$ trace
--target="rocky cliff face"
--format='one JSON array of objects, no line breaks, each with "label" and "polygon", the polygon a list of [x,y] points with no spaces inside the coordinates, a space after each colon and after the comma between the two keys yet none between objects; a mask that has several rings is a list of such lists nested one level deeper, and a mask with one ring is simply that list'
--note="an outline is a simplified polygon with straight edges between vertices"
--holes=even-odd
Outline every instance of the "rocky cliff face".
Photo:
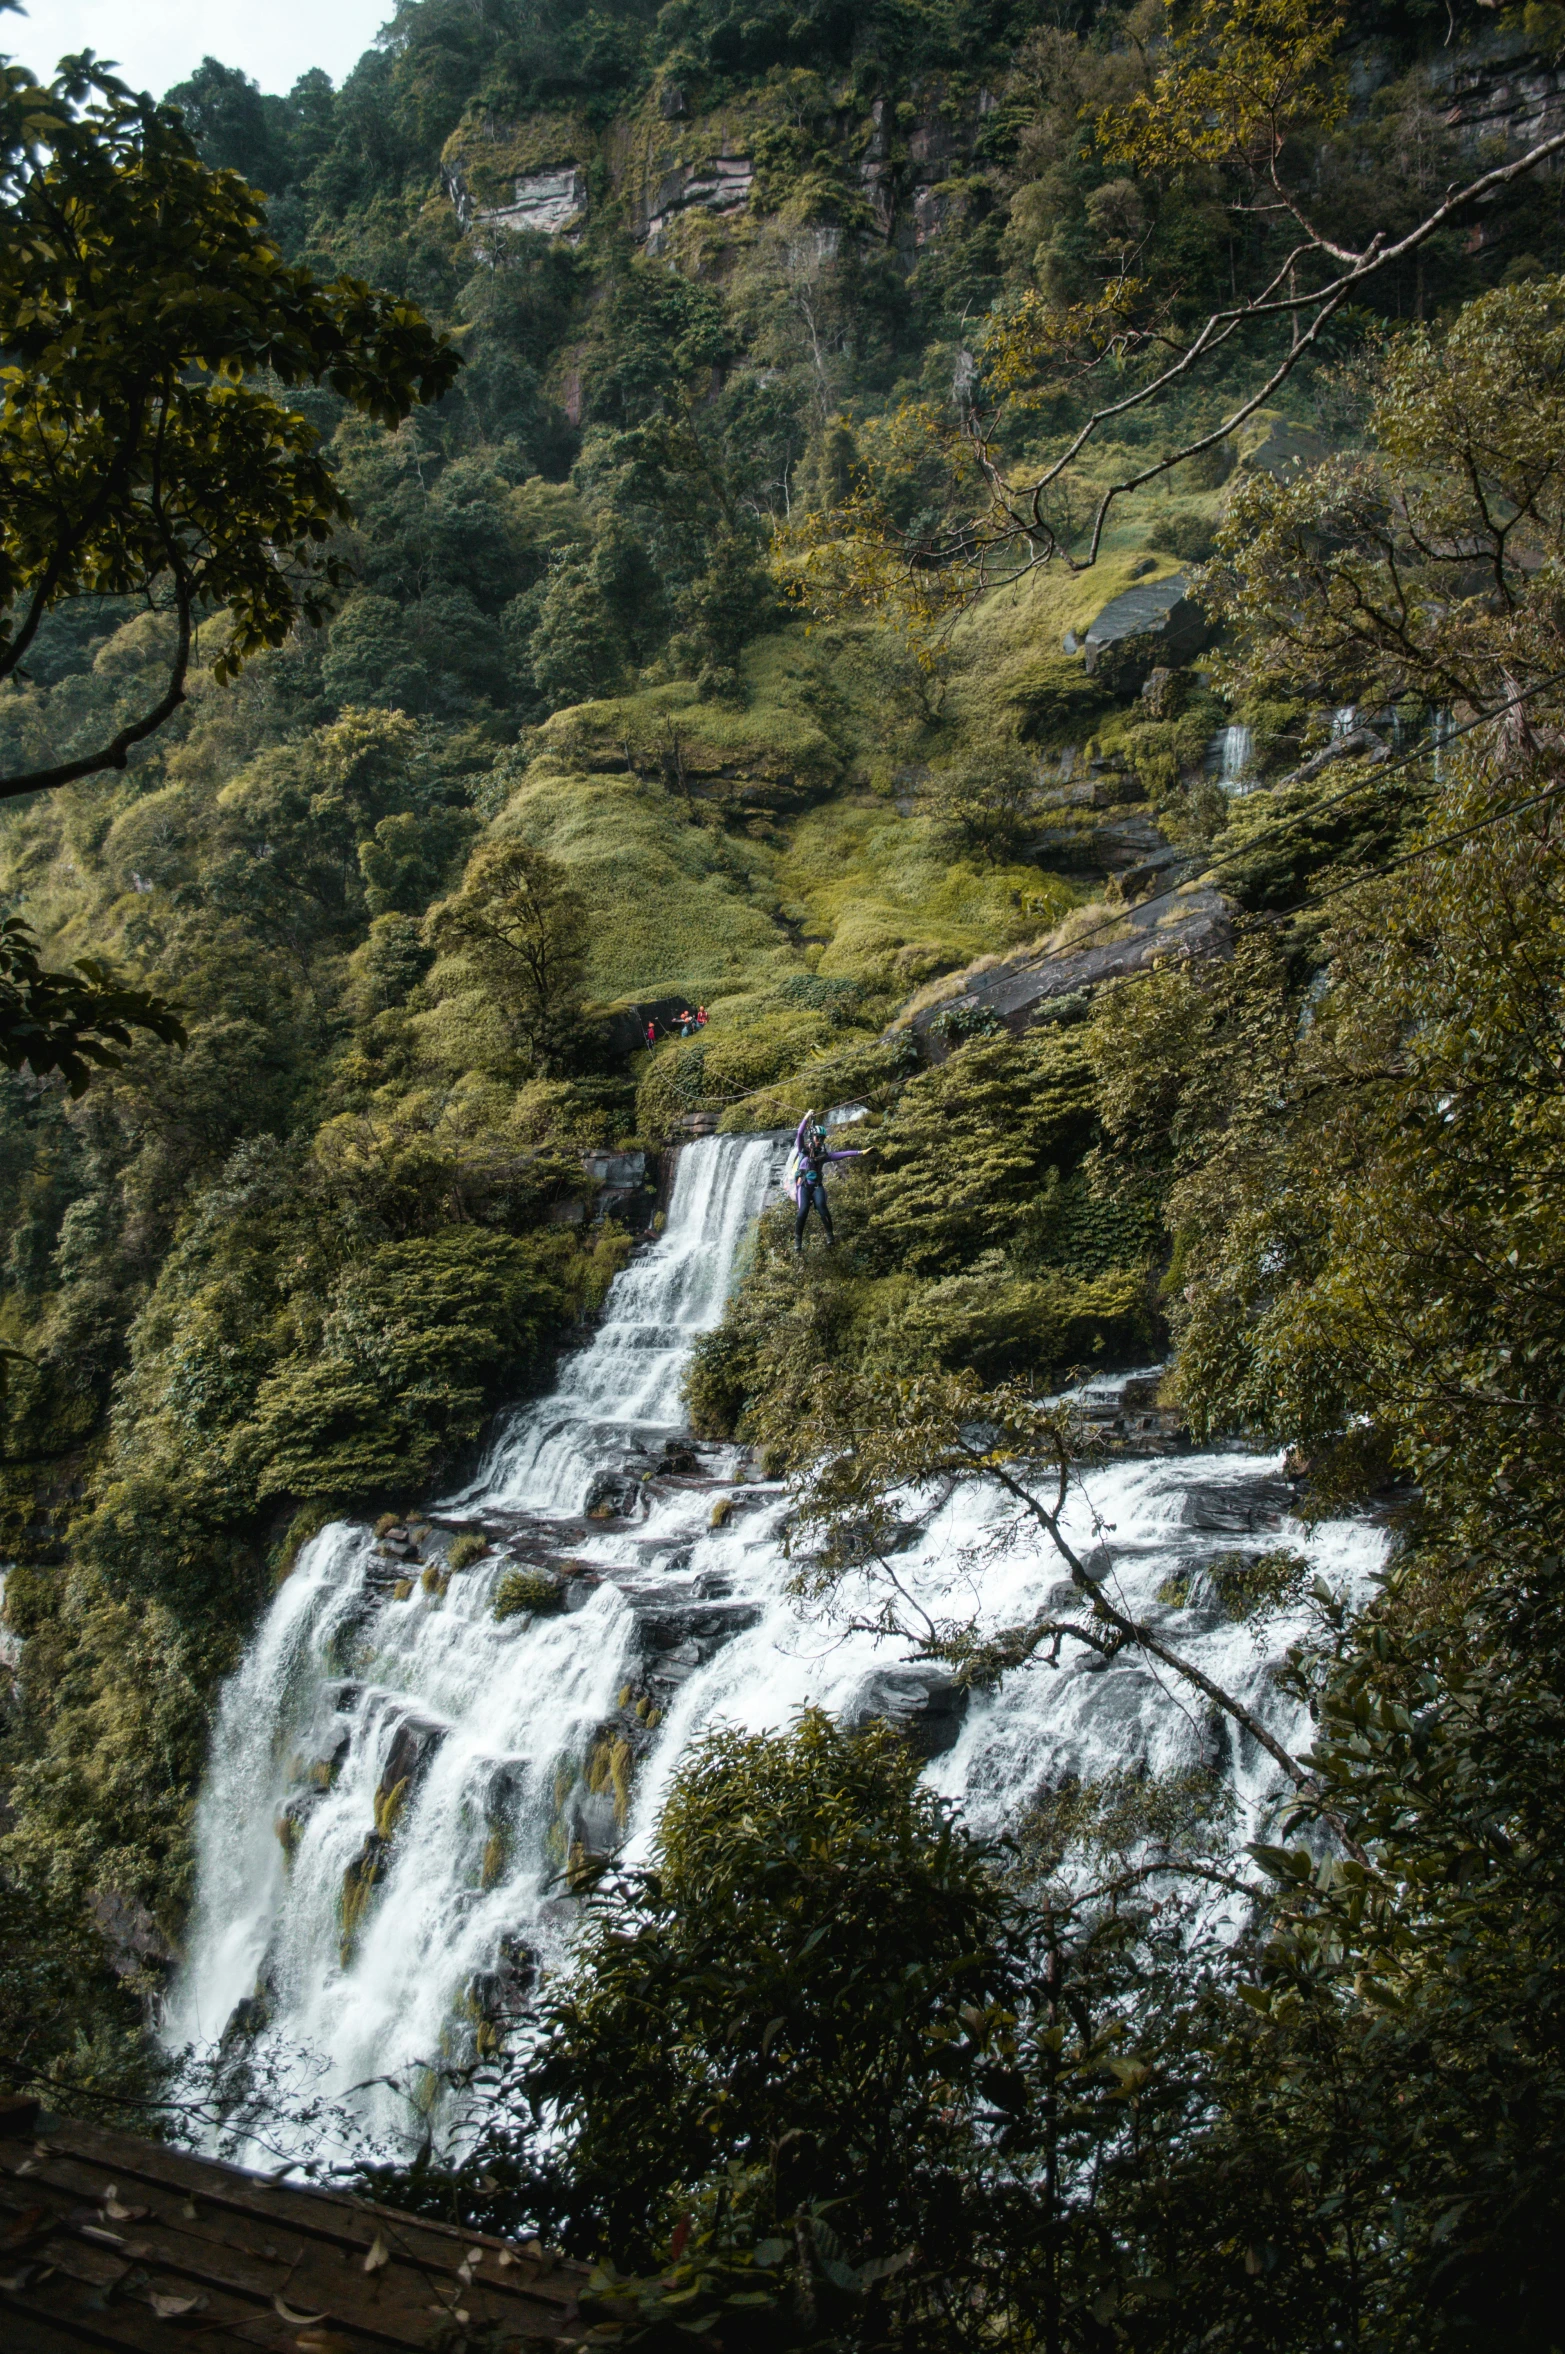
[{"label": "rocky cliff face", "polygon": [[[589,223],[618,230],[645,252],[720,273],[729,247],[787,198],[776,168],[779,137],[799,125],[788,120],[798,94],[767,84],[713,109],[694,105],[683,87],[665,79],[638,106],[600,129],[584,115],[546,110],[515,123],[477,112],[451,137],[443,159],[443,182],[464,226],[481,234],[530,231],[579,239]],[[982,127],[999,102],[992,90],[960,88],[934,77],[899,104],[881,96],[864,104],[850,91],[813,93],[815,124],[846,196],[844,223],[817,225],[834,243],[844,236],[886,251],[905,271],[963,208]]]}]

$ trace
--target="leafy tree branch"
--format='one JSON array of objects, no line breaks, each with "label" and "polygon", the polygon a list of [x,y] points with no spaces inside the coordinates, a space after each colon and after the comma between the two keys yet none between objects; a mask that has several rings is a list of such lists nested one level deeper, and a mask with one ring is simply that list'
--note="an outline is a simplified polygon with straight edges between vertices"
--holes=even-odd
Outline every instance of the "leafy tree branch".
[{"label": "leafy tree branch", "polygon": [[82,59],[45,87],[14,65],[0,66],[0,195],[9,223],[0,270],[0,682],[18,678],[46,613],[72,596],[133,597],[174,612],[176,635],[162,692],[88,751],[0,779],[0,798],[12,798],[117,767],[185,701],[195,625],[204,613],[225,617],[213,677],[224,684],[257,652],[282,645],[299,620],[319,624],[348,575],[331,541],[350,511],[311,425],[273,389],[323,383],[371,419],[392,426],[452,385],[458,355],[409,305],[344,276],[325,286],[285,263],[266,233],[263,200],[233,173],[208,170],[183,131],[177,111],[152,105]]}]

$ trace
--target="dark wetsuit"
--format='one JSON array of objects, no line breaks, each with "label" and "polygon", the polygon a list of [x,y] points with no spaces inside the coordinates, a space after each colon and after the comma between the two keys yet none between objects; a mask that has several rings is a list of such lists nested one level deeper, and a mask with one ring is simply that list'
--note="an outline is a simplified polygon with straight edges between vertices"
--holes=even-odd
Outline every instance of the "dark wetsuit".
[{"label": "dark wetsuit", "polygon": [[829,1243],[834,1243],[834,1232],[825,1189],[825,1167],[829,1163],[861,1156],[861,1149],[830,1151],[814,1131],[807,1137],[802,1123],[795,1141],[799,1167],[796,1189],[796,1250],[802,1251],[806,1224],[812,1207],[819,1217]]}]

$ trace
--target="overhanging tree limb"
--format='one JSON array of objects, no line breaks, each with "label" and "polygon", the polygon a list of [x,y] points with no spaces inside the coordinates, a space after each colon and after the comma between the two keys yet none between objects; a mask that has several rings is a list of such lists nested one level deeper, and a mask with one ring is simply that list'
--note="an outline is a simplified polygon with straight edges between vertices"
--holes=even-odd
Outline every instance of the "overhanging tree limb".
[{"label": "overhanging tree limb", "polygon": [[451,387],[460,359],[411,306],[343,276],[327,286],[285,263],[266,232],[263,199],[234,175],[203,166],[175,111],[151,105],[84,59],[43,89],[18,67],[0,64],[0,199],[7,220],[0,260],[0,681],[15,679],[48,611],[71,596],[126,597],[173,608],[177,637],[165,687],[148,706],[85,753],[0,780],[3,799],[120,766],[184,700],[195,624],[208,613],[226,625],[212,677],[225,684],[252,655],[283,644],[299,622],[321,623],[348,575],[331,542],[349,512],[315,430],[276,390],[323,383],[364,414],[390,426]]},{"label": "overhanging tree limb", "polygon": [[[1043,1530],[1091,1610],[1094,1626],[1082,1626],[1047,1613],[979,1645],[968,1630],[960,1639],[909,1630],[893,1613],[878,1631],[904,1633],[923,1657],[957,1658],[970,1676],[981,1661],[994,1674],[1027,1662],[1048,1642],[1071,1637],[1109,1659],[1131,1645],[1197,1690],[1255,1741],[1319,1813],[1355,1862],[1372,1871],[1371,1859],[1321,1793],[1317,1779],[1247,1706],[1147,1625],[1111,1600],[1074,1549],[1061,1524],[1075,1475],[1068,1408],[1043,1404],[1008,1384],[988,1393],[966,1376],[858,1388],[852,1398],[847,1426],[827,1415],[818,1428],[819,1451],[804,1478],[800,1527],[822,1529],[829,1539],[825,1563],[797,1580],[803,1590],[820,1590],[868,1559],[884,1560],[883,1531],[896,1490],[944,1482],[993,1481]],[[1029,1467],[1052,1472],[1053,1503],[1040,1493]]]}]

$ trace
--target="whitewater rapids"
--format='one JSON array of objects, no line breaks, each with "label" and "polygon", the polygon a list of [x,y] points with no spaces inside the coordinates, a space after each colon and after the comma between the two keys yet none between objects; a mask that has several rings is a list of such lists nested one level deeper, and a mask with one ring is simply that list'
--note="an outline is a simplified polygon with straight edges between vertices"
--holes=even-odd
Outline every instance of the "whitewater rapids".
[{"label": "whitewater rapids", "polygon": [[[680,1386],[694,1341],[717,1323],[754,1221],[781,1181],[782,1148],[775,1138],[711,1138],[681,1153],[665,1233],[616,1279],[593,1341],[566,1361],[557,1387],[504,1425],[476,1481],[433,1516],[484,1526],[507,1547],[448,1580],[393,1579],[369,1529],[337,1522],[305,1547],[222,1695],[196,1825],[198,1880],[187,1953],[163,2025],[171,2049],[244,2054],[255,2083],[271,2068],[339,2105],[327,2148],[398,2146],[441,2061],[472,2057],[487,2013],[568,1952],[576,1908],[563,1876],[572,1851],[645,1853],[678,1760],[707,1728],[781,1729],[808,1703],[849,1718],[888,1712],[918,1729],[930,1781],[980,1834],[1012,1828],[1041,1788],[1141,1767],[1162,1773],[1216,1759],[1232,1783],[1243,1837],[1265,1836],[1284,1794],[1276,1766],[1167,1672],[1130,1649],[1106,1666],[1077,1646],[967,1702],[890,1642],[807,1617],[787,1593],[786,1496],[727,1448],[685,1453]],[[1384,1533],[1364,1521],[1301,1526],[1289,1518],[1276,1464],[1250,1454],[1208,1452],[1114,1462],[1087,1474],[1065,1517],[1078,1551],[1108,1545],[1113,1591],[1293,1745],[1308,1744],[1298,1709],[1276,1693],[1271,1669],[1303,1622],[1273,1621],[1263,1645],[1216,1607],[1180,1606],[1168,1585],[1235,1544],[1294,1546],[1333,1585],[1361,1593],[1384,1556]],[[1016,1532],[1006,1498],[966,1489],[937,1513],[897,1564],[908,1590],[936,1617],[968,1614],[999,1627],[1031,1615],[1064,1578],[1041,1532]],[[568,1608],[495,1621],[496,1586],[518,1562],[560,1561]],[[604,1469],[641,1499],[605,1523],[584,1516]],[[289,2146],[286,2119],[272,2115],[263,2150]],[[262,2155],[242,2131],[227,2146]]]}]

